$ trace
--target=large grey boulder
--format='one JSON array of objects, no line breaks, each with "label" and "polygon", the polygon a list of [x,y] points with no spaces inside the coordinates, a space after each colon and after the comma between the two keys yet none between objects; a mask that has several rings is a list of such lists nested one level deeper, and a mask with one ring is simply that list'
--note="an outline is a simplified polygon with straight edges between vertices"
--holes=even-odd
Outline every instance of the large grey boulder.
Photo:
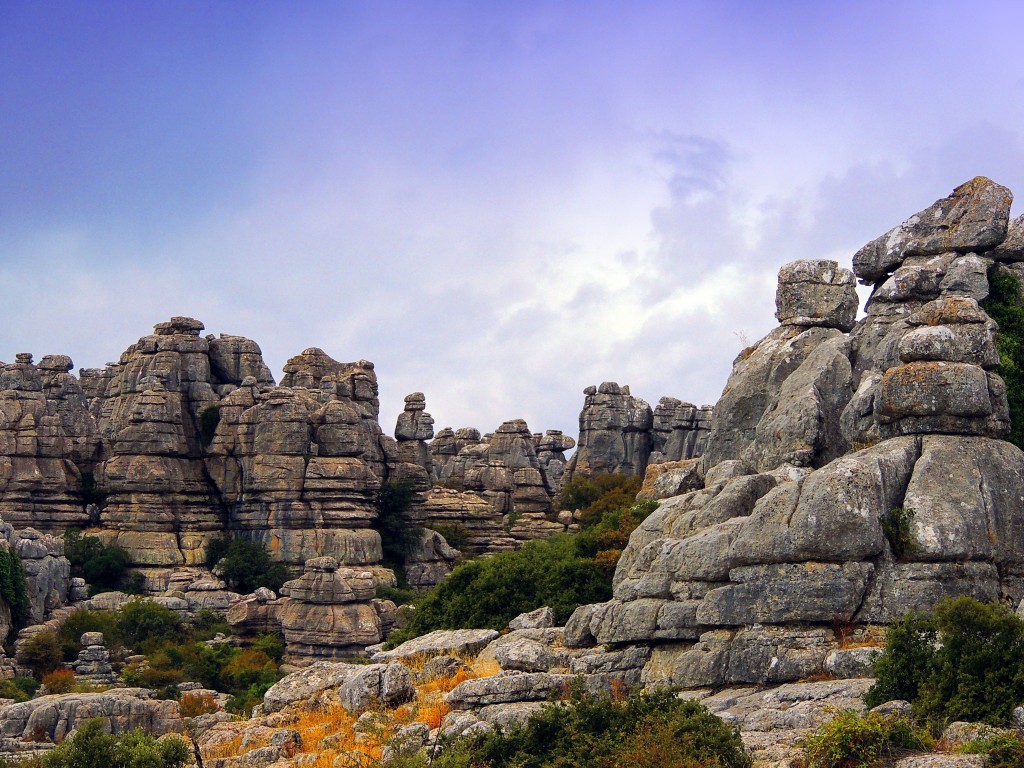
[{"label": "large grey boulder", "polygon": [[292,704],[308,701],[318,694],[339,688],[356,675],[366,669],[365,665],[338,662],[320,661],[286,676],[272,686],[264,696],[263,708],[267,712],[276,712]]},{"label": "large grey boulder", "polygon": [[940,200],[862,248],[853,257],[854,272],[863,282],[874,283],[900,265],[906,256],[924,256],[949,252],[965,253],[990,249],[1000,244],[1006,238],[1012,192],[984,177],[977,177],[955,189],[951,195]]},{"label": "large grey boulder", "polygon": [[859,302],[856,292],[856,278],[850,270],[839,267],[838,262],[826,260],[799,260],[786,265],[780,270],[776,298],[776,317],[782,325],[831,327],[846,331],[853,329]]},{"label": "large grey boulder", "polygon": [[437,630],[405,642],[390,651],[381,651],[373,655],[371,660],[375,663],[380,663],[420,656],[427,657],[442,655],[468,656],[477,654],[500,634],[496,631],[488,629],[466,629],[464,630]]}]

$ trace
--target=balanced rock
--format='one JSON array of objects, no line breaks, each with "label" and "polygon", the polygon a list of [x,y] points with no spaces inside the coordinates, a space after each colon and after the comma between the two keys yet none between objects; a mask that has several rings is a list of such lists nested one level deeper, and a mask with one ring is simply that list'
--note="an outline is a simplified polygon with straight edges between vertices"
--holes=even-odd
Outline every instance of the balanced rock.
[{"label": "balanced rock", "polygon": [[999,245],[1006,238],[1012,192],[984,177],[977,177],[955,189],[951,195],[936,202],[889,232],[860,249],[853,257],[854,272],[863,282],[874,283],[900,265],[906,256],[926,256],[951,252],[963,253],[985,251]]}]

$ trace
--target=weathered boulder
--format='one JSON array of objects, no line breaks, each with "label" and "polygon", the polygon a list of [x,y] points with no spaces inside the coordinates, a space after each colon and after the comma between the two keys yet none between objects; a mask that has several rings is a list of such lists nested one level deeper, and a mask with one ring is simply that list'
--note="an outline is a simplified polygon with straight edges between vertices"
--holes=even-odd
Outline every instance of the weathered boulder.
[{"label": "weathered boulder", "polygon": [[467,629],[463,630],[437,630],[405,642],[390,651],[382,651],[374,654],[370,659],[375,663],[381,663],[400,660],[418,656],[429,657],[440,655],[468,656],[477,654],[499,635],[497,631],[486,629]]},{"label": "weathered boulder", "polygon": [[776,298],[776,317],[782,325],[791,325],[803,327],[820,326],[849,331],[854,327],[859,301],[856,292],[856,277],[850,270],[839,267],[838,262],[825,260],[801,260],[787,264],[780,270]]},{"label": "weathered boulder", "polygon": [[389,601],[375,599],[377,579],[372,571],[341,568],[335,558],[325,556],[308,560],[302,576],[283,585],[280,591],[284,598],[276,609],[286,644],[285,663],[294,666],[303,666],[325,658],[336,659],[361,653],[366,647],[380,642],[393,621],[395,606]]},{"label": "weathered boulder", "polygon": [[967,253],[987,250],[999,245],[1006,238],[1012,194],[1009,190],[983,177],[977,177],[955,189],[948,197],[936,201],[933,205],[908,219],[902,224],[863,247],[853,257],[854,272],[863,282],[874,283],[900,265],[906,256],[926,256],[950,252]]}]

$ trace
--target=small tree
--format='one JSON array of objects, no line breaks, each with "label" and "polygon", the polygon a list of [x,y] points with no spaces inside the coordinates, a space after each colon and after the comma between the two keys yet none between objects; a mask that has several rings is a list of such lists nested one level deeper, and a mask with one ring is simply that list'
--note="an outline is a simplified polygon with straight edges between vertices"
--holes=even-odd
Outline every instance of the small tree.
[{"label": "small tree", "polygon": [[68,739],[41,758],[42,768],[184,768],[191,756],[189,748],[181,738],[173,737],[159,740],[138,730],[118,736],[106,732],[104,722],[97,718],[86,722]]},{"label": "small tree", "polygon": [[125,580],[131,560],[127,551],[115,545],[105,545],[98,536],[83,536],[82,532],[76,529],[69,529],[64,533],[65,555],[72,564],[72,575],[84,578],[95,589],[115,589],[121,586]]},{"label": "small tree", "polygon": [[277,592],[289,577],[288,569],[281,563],[274,561],[265,546],[260,543],[239,538],[229,539],[221,537],[211,540],[207,548],[207,564],[211,567],[216,567],[224,579],[235,589],[244,593],[251,592],[260,587],[267,587]]}]

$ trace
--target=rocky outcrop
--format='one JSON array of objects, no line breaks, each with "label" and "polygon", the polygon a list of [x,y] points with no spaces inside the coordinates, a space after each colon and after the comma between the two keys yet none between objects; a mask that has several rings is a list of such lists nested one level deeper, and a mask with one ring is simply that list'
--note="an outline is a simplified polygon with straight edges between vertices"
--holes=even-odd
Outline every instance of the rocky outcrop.
[{"label": "rocky outcrop", "polygon": [[461,531],[467,542],[464,548],[467,554],[480,554],[514,550],[520,545],[506,530],[506,516],[498,511],[479,494],[440,487],[436,487],[422,496],[423,500],[409,510],[410,521],[427,528],[438,527],[443,530],[453,527]]},{"label": "rocky outcrop", "polygon": [[[444,462],[439,481],[441,486],[478,496],[489,504],[492,511],[502,517],[500,526],[512,539],[520,541],[545,537],[565,530],[565,524],[552,519],[552,493],[536,449],[543,440],[537,440],[523,419],[504,422],[493,434],[475,441],[476,431],[462,430],[449,436],[450,430],[441,430],[445,441],[437,456],[448,455],[453,437],[457,445],[462,440],[462,446],[456,455]],[[462,508],[464,499],[435,493],[429,501],[430,508],[427,512],[411,513],[428,524],[457,519],[458,513],[452,514],[440,508],[444,501],[451,500]],[[552,459],[558,445],[566,445],[564,436],[552,433],[547,442],[547,469],[554,471]],[[489,551],[506,548],[499,535]]]},{"label": "rocky outcrop", "polygon": [[702,456],[705,450],[711,427],[713,408],[709,406],[698,406],[668,397],[662,397],[653,412],[652,450],[649,459],[651,464],[680,461]]},{"label": "rocky outcrop", "polygon": [[602,474],[615,473],[642,476],[646,468],[652,449],[653,412],[646,402],[631,395],[628,386],[620,387],[616,382],[606,382],[597,387],[591,386],[584,389],[585,401],[579,420],[580,430],[579,444],[566,469],[567,480],[577,477],[591,477]]},{"label": "rocky outcrop", "polygon": [[230,510],[228,524],[242,534],[262,542],[283,561],[297,565],[313,554],[333,555],[346,564],[364,566],[381,561],[379,534],[369,528],[376,515],[376,498],[386,473],[386,459],[377,418],[379,406],[372,363],[328,364],[322,352],[313,357],[316,364],[291,359],[289,381],[316,384],[317,389],[279,387],[263,391],[250,379],[227,395],[219,405],[220,420],[208,452],[207,465],[223,504]]},{"label": "rocky outcrop", "polygon": [[[679,466],[680,494],[669,497],[635,531],[617,566],[612,602],[579,608],[564,628],[566,644],[579,648],[595,643],[652,649],[642,680],[691,686],[782,683],[830,670],[862,669],[864,661],[844,656],[841,647],[851,632],[865,635],[911,610],[929,610],[943,597],[962,594],[1017,603],[1023,595],[1024,452],[998,439],[1009,427],[1004,385],[993,369],[999,362],[993,342],[994,325],[976,301],[987,293],[986,257],[965,252],[998,245],[1009,205],[999,186],[977,179],[860,252],[855,263],[861,278],[878,280],[866,317],[854,324],[853,274],[832,262],[799,262],[782,268],[776,307],[781,326],[739,357],[717,406],[702,466]],[[933,250],[942,246],[950,258],[935,262]],[[900,309],[872,315],[872,306]],[[951,216],[940,228],[927,222]]]},{"label": "rocky outcrop", "polygon": [[759,470],[770,470],[784,463],[802,466],[820,466],[844,452],[846,447],[840,428],[840,416],[853,395],[849,338],[843,333],[852,327],[857,303],[854,274],[832,261],[806,260],[782,267],[776,299],[777,316],[783,324],[736,359],[733,371],[716,407],[704,460],[709,468],[725,460],[740,460]]},{"label": "rocky outcrop", "polygon": [[160,736],[169,733],[182,733],[183,726],[177,702],[152,698],[153,692],[146,689],[124,688],[97,693],[42,696],[25,702],[13,704],[0,709],[0,736],[9,739],[15,738],[30,741],[60,742],[71,732],[87,720],[99,717],[105,720],[113,732],[122,733],[138,728],[151,735]]},{"label": "rocky outcrop", "polygon": [[381,642],[394,621],[395,607],[392,602],[375,598],[379,575],[371,571],[342,568],[335,558],[325,556],[307,560],[304,575],[283,585],[281,591],[285,598],[277,608],[277,614],[286,642],[285,662],[294,668],[325,659],[338,659],[359,654],[368,646]]},{"label": "rocky outcrop", "polygon": [[559,430],[548,430],[542,434],[538,433],[534,435],[534,445],[537,456],[544,485],[551,496],[557,496],[561,491],[567,462],[564,452],[575,447],[576,443],[574,439],[564,434]]},{"label": "rocky outcrop", "polygon": [[95,685],[111,686],[119,682],[110,664],[109,653],[105,646],[103,634],[99,632],[88,632],[81,635],[80,642],[82,647],[76,660],[71,665],[75,675],[76,682],[83,682]]},{"label": "rocky outcrop", "polygon": [[398,455],[398,464],[406,465],[398,474],[412,480],[420,490],[427,490],[431,484],[432,470],[431,453],[427,442],[434,437],[432,417],[425,410],[425,398],[423,393],[414,393],[406,396],[404,411],[398,418],[395,431]]}]

